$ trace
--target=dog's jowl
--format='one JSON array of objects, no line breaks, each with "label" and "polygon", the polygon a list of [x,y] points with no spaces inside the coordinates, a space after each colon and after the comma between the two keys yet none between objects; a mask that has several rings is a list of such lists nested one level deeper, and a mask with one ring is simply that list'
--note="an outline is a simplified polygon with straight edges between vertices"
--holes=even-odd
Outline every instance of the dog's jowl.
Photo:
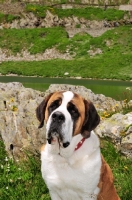
[{"label": "dog's jowl", "polygon": [[36,112],[37,117],[40,123],[39,128],[43,127],[45,120],[46,126],[46,134],[47,142],[45,146],[43,146],[41,153],[41,169],[42,175],[46,184],[49,189],[50,195],[52,200],[119,200],[119,198],[114,187],[113,180],[113,176],[110,168],[104,159],[100,152],[100,145],[99,140],[97,136],[93,131],[100,122],[100,118],[92,102],[85,100],[81,96],[70,91],[59,91],[51,94],[44,99],[41,104],[37,107]]}]

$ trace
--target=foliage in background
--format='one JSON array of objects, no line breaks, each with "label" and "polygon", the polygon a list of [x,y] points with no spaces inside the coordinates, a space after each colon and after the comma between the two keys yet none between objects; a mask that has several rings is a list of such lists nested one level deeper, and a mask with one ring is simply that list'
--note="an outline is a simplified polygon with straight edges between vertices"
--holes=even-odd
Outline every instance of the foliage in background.
[{"label": "foliage in background", "polygon": [[8,23],[10,23],[14,20],[19,18],[19,16],[15,16],[11,14],[6,14],[0,13],[0,23],[10,22]]},{"label": "foliage in background", "polygon": [[35,4],[37,5],[31,4],[27,4],[25,8],[26,13],[27,12],[31,12],[34,13],[37,17],[44,18],[46,15],[46,10],[49,8],[46,6],[39,5]]},{"label": "foliage in background", "polygon": [[76,34],[73,38],[63,38],[62,42],[59,44],[57,48],[61,51],[65,52],[68,48],[71,54],[77,53],[76,54],[76,58],[80,58],[78,57],[84,58],[88,57],[89,53],[88,52],[89,50],[93,50],[93,51],[99,48],[101,49],[102,53],[101,55],[97,54],[96,57],[100,58],[103,57],[105,58],[109,56],[118,56],[122,56],[122,54],[131,54],[132,50],[132,35],[131,37],[132,31],[132,26],[124,26],[109,30],[105,32],[105,33],[98,37],[93,37],[86,33],[80,33]]},{"label": "foliage in background", "polygon": [[[94,59],[94,58],[89,59],[69,60],[63,60],[59,59],[40,61],[35,61],[27,62],[29,61],[7,62],[2,62],[0,65],[0,71],[3,75],[12,73],[15,74],[26,76],[32,76],[55,77],[65,77],[65,72],[66,72],[70,73],[66,76],[69,77],[78,77],[87,78],[108,79],[109,79],[132,80],[131,64],[130,66],[129,62],[131,62],[132,64],[132,56],[130,55],[122,55],[122,57],[119,56],[115,58],[115,56],[111,56],[107,58],[98,58]],[[122,63],[122,65],[119,64]],[[128,60],[128,65],[127,63]]]},{"label": "foliage in background", "polygon": [[7,49],[9,49],[11,53],[15,53],[20,52],[24,49],[27,49],[30,53],[34,54],[39,53],[43,53],[47,48],[51,48],[54,46],[56,46],[58,50],[64,53],[68,51],[72,56],[74,53],[76,58],[86,58],[90,57],[88,51],[92,49],[92,50],[96,50],[97,48],[101,48],[102,53],[101,55],[97,54],[97,58],[104,56],[104,57],[111,56],[119,56],[123,54],[131,54],[132,50],[132,41],[131,43],[132,37],[132,27],[130,26],[122,26],[124,27],[119,27],[108,31],[106,32],[102,35],[98,37],[93,37],[86,33],[79,33],[75,35],[71,38],[68,38],[68,35],[65,30],[61,27],[48,28],[26,29],[22,29],[18,30],[14,29],[7,29],[1,30],[0,35],[0,48]]},{"label": "foliage in background", "polygon": [[[58,59],[34,62],[2,62],[0,65],[0,73],[5,74],[12,73],[20,75],[30,76],[37,75],[35,76],[54,77],[64,77],[64,73],[67,72],[69,73],[68,77],[77,77],[88,78],[111,79],[132,80],[132,41],[131,43],[132,35],[132,26],[127,26],[123,27],[120,27],[108,31],[99,37],[93,37],[85,33],[81,34],[77,34],[72,38],[68,38],[68,36],[64,29],[60,27],[51,28],[25,29],[16,30],[16,29],[8,30],[10,29],[5,29],[0,31],[0,48],[5,50],[9,49],[8,53],[15,54],[23,50],[27,49],[31,54],[42,53],[49,48],[56,47],[60,52],[64,53],[69,52],[69,54],[73,55],[73,60],[64,60]],[[94,56],[90,56],[89,51],[90,50],[96,51],[96,49],[100,49],[102,52],[102,54],[97,54]]]},{"label": "foliage in background", "polygon": [[125,15],[129,13],[126,11],[119,10],[110,8],[109,10],[109,8],[105,10],[101,8],[97,7],[92,7],[80,8],[64,9],[60,8],[50,7],[39,5],[31,4],[27,4],[26,9],[25,7],[26,12],[33,12],[37,17],[41,17],[44,18],[46,14],[46,10],[48,10],[53,14],[59,15],[58,16],[59,18],[70,17],[75,16],[79,18],[83,18],[91,20],[108,20],[110,21],[115,20],[119,20],[124,18],[124,14]]},{"label": "foliage in background", "polygon": [[58,28],[47,28],[29,29],[19,29],[21,30],[13,29],[7,29],[1,30],[0,35],[0,48],[7,49],[12,53],[15,54],[22,51],[23,50],[27,49],[31,54],[42,53],[48,48],[51,48],[61,42],[61,40],[63,37],[67,37],[67,33],[60,27],[56,27]]}]

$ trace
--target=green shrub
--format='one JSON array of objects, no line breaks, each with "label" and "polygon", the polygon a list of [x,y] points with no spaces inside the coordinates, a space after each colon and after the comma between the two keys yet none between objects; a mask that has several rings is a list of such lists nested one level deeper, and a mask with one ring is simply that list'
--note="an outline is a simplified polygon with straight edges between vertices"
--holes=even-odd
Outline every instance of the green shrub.
[{"label": "green shrub", "polygon": [[10,14],[6,14],[0,13],[0,23],[4,22],[2,23],[9,22],[10,23],[14,20],[19,18],[19,16],[15,16]]}]

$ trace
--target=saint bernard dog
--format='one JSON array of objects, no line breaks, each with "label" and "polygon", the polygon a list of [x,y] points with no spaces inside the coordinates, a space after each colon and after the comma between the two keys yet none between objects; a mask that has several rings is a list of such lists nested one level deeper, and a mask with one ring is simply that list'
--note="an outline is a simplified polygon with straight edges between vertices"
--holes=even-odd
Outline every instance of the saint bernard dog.
[{"label": "saint bernard dog", "polygon": [[47,143],[42,147],[41,152],[41,161],[42,163],[41,168],[42,176],[49,190],[50,194],[52,200],[119,200],[119,198],[114,187],[113,180],[113,176],[110,168],[104,159],[100,152],[100,145],[99,140],[97,136],[93,131],[100,122],[100,118],[94,106],[91,102],[84,99],[79,95],[73,92],[69,91],[59,91],[51,94],[44,99],[41,104],[37,107],[36,112],[37,117],[40,122],[39,128],[43,127],[45,119],[46,125],[46,135]]}]

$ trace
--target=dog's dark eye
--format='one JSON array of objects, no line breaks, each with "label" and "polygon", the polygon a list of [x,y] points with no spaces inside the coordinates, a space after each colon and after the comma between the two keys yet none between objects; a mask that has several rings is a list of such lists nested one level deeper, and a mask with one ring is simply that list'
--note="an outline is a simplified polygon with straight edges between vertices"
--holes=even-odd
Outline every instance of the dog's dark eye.
[{"label": "dog's dark eye", "polygon": [[54,103],[53,101],[49,107],[49,113],[50,113],[55,110],[55,109],[59,107],[60,103],[60,102],[59,98],[58,100],[55,100]]},{"label": "dog's dark eye", "polygon": [[68,110],[72,117],[72,118],[77,119],[79,117],[79,113],[78,110],[74,104],[70,103],[69,102],[67,109]]}]

